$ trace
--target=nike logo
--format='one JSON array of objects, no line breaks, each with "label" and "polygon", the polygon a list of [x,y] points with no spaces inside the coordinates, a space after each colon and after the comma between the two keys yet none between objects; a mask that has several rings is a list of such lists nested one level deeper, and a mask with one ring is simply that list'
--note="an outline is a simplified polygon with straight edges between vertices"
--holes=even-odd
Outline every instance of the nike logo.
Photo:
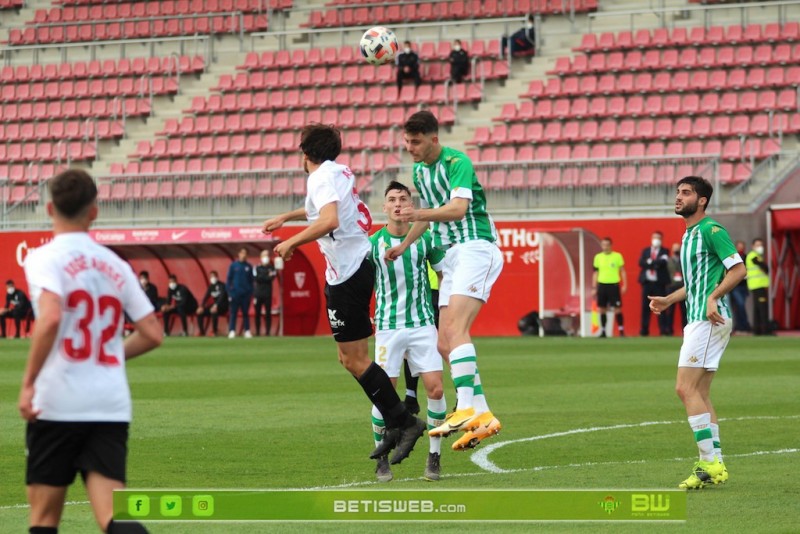
[{"label": "nike logo", "polygon": [[372,397],[375,397],[379,392],[381,390],[377,390],[375,391],[369,395]]},{"label": "nike logo", "polygon": [[177,240],[179,239],[188,233],[188,231],[176,232],[173,231],[171,235],[172,240]]}]

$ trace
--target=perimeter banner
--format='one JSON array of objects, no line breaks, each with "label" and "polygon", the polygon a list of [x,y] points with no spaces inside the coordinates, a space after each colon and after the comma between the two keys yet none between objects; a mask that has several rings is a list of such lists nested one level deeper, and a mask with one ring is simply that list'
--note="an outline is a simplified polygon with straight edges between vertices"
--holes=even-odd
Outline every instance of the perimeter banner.
[{"label": "perimeter banner", "polygon": [[114,492],[114,519],[144,521],[404,521],[512,521],[516,522],[557,521],[686,521],[686,493],[681,490],[338,490],[153,490],[126,489]]}]

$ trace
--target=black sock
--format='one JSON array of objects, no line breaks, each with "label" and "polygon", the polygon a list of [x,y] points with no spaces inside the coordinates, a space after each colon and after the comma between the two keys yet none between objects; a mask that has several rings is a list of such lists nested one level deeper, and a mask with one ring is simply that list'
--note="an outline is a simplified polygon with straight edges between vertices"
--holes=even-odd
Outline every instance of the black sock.
[{"label": "black sock", "polygon": [[147,530],[141,523],[134,521],[128,521],[118,522],[111,520],[107,527],[107,534],[148,534]]},{"label": "black sock", "polygon": [[29,528],[29,534],[57,534],[59,528],[55,527],[51,527],[33,526]]},{"label": "black sock", "polygon": [[624,331],[624,327],[623,314],[621,313],[617,313],[616,316],[617,321],[618,329],[620,332]]},{"label": "black sock", "polygon": [[419,377],[413,377],[410,370],[407,360],[404,360],[404,374],[406,386],[406,389],[413,391],[416,393],[418,385]]},{"label": "black sock", "polygon": [[602,312],[599,312],[600,317],[601,329],[602,332],[605,332],[607,321],[607,315],[604,311],[600,311]]},{"label": "black sock", "polygon": [[365,372],[357,379],[362,388],[372,403],[376,406],[383,416],[387,428],[395,428],[399,426],[407,426],[409,414],[396,392],[388,376],[380,366],[372,362]]}]

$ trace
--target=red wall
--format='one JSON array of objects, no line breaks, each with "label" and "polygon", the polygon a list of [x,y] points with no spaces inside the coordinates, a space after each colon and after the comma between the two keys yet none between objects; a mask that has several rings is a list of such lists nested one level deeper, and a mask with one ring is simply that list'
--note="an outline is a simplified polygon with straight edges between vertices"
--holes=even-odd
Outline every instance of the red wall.
[{"label": "red wall", "polygon": [[[642,249],[649,246],[651,233],[660,229],[664,234],[664,246],[668,248],[681,237],[685,226],[678,216],[666,219],[605,219],[601,220],[536,222],[522,221],[501,221],[497,223],[501,248],[506,261],[504,269],[474,328],[474,335],[518,335],[517,321],[530,311],[538,308],[538,282],[537,249],[534,231],[581,227],[601,237],[612,237],[614,248],[624,256],[628,278],[628,291],[622,298],[628,335],[638,334],[640,325],[641,287],[637,281],[639,270],[637,263]],[[205,282],[208,270],[217,269],[224,280],[232,255],[241,242],[223,242],[216,244],[174,244],[130,245],[115,243],[113,248],[132,263],[135,270],[147,269],[162,294],[165,290],[167,272],[175,272],[200,297],[206,286]],[[287,315],[295,318],[284,331],[293,334],[329,334],[327,314],[323,313],[324,260],[316,244],[304,245],[286,265],[284,276],[284,302]],[[17,233],[0,233],[0,271],[5,278],[13,278],[19,287],[27,290],[20,262],[30,248],[39,246],[49,239],[49,232],[21,232]],[[299,232],[304,227],[290,226],[276,231],[273,238],[282,239]],[[263,245],[252,242],[250,259],[254,262],[258,251]],[[657,334],[657,322],[651,320],[651,334]],[[191,246],[192,255],[186,251]]]}]

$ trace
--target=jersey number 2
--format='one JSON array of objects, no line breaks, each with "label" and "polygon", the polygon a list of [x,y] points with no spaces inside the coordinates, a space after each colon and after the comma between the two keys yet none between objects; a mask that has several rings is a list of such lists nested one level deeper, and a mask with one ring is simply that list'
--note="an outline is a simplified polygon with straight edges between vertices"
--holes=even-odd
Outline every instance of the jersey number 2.
[{"label": "jersey number 2", "polygon": [[[83,361],[91,357],[94,351],[94,344],[97,343],[99,347],[98,356],[98,363],[102,365],[119,365],[119,359],[114,355],[106,353],[105,344],[115,336],[122,314],[122,306],[119,300],[114,297],[106,295],[100,296],[96,303],[90,294],[84,290],[78,290],[69,294],[66,301],[67,309],[71,311],[77,311],[80,305],[84,304],[84,312],[77,325],[78,331],[82,339],[77,347],[74,339],[70,337],[63,340],[63,350],[69,358],[78,361]],[[98,316],[102,318],[110,308],[112,312],[111,322],[101,332],[99,340],[93,339],[90,326]]]}]

